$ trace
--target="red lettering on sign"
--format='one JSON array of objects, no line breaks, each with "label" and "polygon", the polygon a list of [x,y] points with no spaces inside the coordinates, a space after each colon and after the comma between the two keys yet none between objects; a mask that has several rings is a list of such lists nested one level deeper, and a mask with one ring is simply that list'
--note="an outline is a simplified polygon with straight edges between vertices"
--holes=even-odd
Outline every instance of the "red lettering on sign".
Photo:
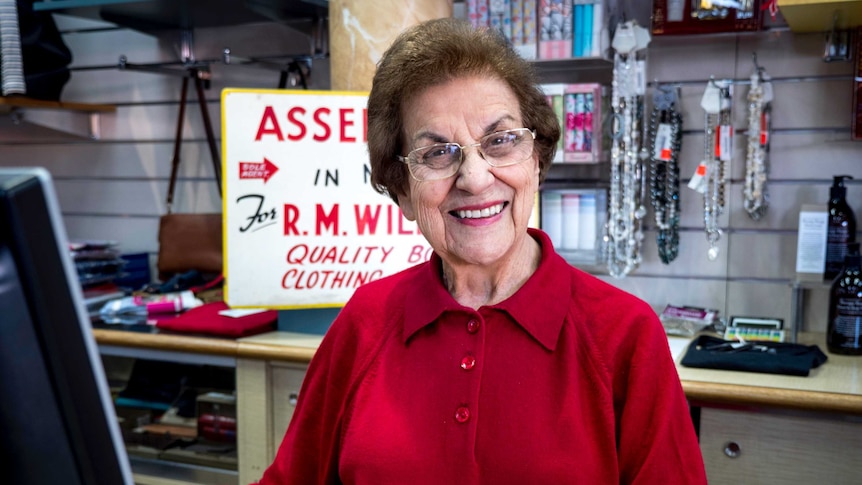
[{"label": "red lettering on sign", "polygon": [[363,141],[367,143],[367,108],[363,110]]},{"label": "red lettering on sign", "polygon": [[284,215],[283,235],[300,235],[296,225],[299,215],[299,209],[296,205],[290,204],[284,204]]},{"label": "red lettering on sign", "polygon": [[343,108],[339,110],[340,124],[340,142],[356,142],[356,136],[347,136],[347,128],[354,126],[354,121],[347,116],[349,115],[353,115],[354,110],[349,108]]},{"label": "red lettering on sign", "polygon": [[296,134],[289,133],[287,138],[292,141],[297,141],[302,139],[306,134],[307,130],[305,124],[301,120],[297,118],[297,115],[303,115],[307,112],[304,108],[300,107],[292,107],[288,112],[287,117],[289,122],[299,128],[299,132]]},{"label": "red lettering on sign", "polygon": [[315,235],[320,236],[322,232],[322,229],[329,229],[333,235],[339,235],[339,229],[338,210],[339,204],[334,204],[329,213],[326,213],[322,205],[320,204],[316,204],[316,220]]},{"label": "red lettering on sign", "polygon": [[[311,132],[311,139],[318,142],[326,142],[333,138],[333,132],[337,131],[338,141],[342,143],[355,143],[359,142],[360,129],[356,127],[357,122],[361,122],[361,142],[367,142],[367,109],[361,109],[361,119],[357,120],[358,110],[354,108],[342,108],[316,107],[311,114],[311,119],[306,118],[309,113],[307,108],[302,106],[294,106],[287,109],[286,116],[287,126],[282,127],[277,114],[272,106],[266,106],[261,116],[255,137],[255,141],[261,141],[266,136],[272,136],[279,141],[302,141]],[[331,119],[333,108],[338,110],[336,119]]]},{"label": "red lettering on sign", "polygon": [[[264,110],[255,139],[255,141],[260,141],[263,135],[275,135],[279,141],[283,141],[284,138],[273,109],[272,106],[266,106]],[[267,126],[271,124],[271,128]]]},{"label": "red lettering on sign", "polygon": [[375,235],[380,212],[381,206],[377,205],[373,213],[372,213],[370,205],[365,205],[360,213],[360,205],[354,205],[354,210],[358,235],[364,235],[366,230],[367,230],[370,235]]},{"label": "red lettering on sign", "polygon": [[313,117],[315,122],[323,129],[323,134],[314,134],[312,138],[316,141],[325,141],[329,139],[331,135],[331,129],[330,127],[324,118],[321,117],[324,115],[329,115],[331,111],[329,108],[318,108],[314,113]]}]

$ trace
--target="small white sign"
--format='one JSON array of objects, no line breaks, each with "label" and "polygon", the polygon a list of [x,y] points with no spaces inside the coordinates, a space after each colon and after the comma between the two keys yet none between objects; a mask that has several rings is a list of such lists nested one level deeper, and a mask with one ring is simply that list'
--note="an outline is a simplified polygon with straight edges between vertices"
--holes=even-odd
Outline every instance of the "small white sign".
[{"label": "small white sign", "polygon": [[366,140],[366,115],[367,93],[315,91],[226,89],[222,94],[225,299],[231,307],[288,309],[334,307],[342,306],[359,286],[427,260],[432,251],[415,223],[407,220],[391,199],[372,190]]},{"label": "small white sign", "polygon": [[825,206],[804,205],[800,211],[799,216],[796,269],[798,275],[807,274],[818,275],[822,278],[825,267],[828,220],[828,213]]}]

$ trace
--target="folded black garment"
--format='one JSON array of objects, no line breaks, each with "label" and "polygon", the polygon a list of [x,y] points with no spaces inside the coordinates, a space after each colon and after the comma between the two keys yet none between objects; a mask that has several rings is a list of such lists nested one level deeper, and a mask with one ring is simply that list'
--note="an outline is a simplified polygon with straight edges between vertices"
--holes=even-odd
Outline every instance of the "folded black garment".
[{"label": "folded black garment", "polygon": [[702,335],[694,340],[689,346],[681,362],[682,366],[701,368],[705,368],[800,376],[808,376],[811,370],[826,362],[827,356],[815,345],[772,342],[742,342],[726,340],[706,335]]}]

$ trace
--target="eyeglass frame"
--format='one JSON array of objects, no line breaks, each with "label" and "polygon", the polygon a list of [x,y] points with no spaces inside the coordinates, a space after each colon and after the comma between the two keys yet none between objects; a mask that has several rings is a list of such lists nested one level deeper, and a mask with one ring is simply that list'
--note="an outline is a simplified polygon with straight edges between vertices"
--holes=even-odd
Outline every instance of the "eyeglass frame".
[{"label": "eyeglass frame", "polygon": [[[406,156],[398,155],[397,157],[398,161],[404,163],[407,167],[411,177],[420,182],[425,181],[433,181],[444,180],[453,176],[457,173],[464,161],[465,157],[465,151],[467,148],[476,147],[480,156],[489,166],[497,168],[517,165],[529,159],[530,155],[520,161],[499,165],[492,164],[486,156],[481,147],[484,140],[499,134],[526,130],[532,137],[530,141],[535,143],[536,135],[536,130],[523,127],[496,131],[482,136],[479,142],[465,145],[453,142],[437,143],[416,148],[408,152]],[[454,171],[450,174],[444,177],[431,179],[421,179],[416,176],[410,168],[410,155],[421,150],[427,150],[437,146],[454,146],[458,146],[460,153],[460,159]]]}]

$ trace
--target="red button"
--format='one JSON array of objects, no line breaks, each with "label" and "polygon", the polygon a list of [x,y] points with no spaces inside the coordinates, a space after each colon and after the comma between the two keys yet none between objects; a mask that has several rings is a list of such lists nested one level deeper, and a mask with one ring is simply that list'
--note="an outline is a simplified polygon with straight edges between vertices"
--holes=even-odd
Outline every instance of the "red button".
[{"label": "red button", "polygon": [[455,419],[460,423],[464,423],[468,421],[470,417],[470,413],[469,409],[465,406],[460,406],[462,407],[457,408],[455,414]]},{"label": "red button", "polygon": [[475,357],[469,355],[464,357],[463,357],[460,364],[461,368],[465,370],[470,370],[475,367],[476,361]]},{"label": "red button", "polygon": [[472,320],[469,320],[466,327],[468,332],[471,333],[477,333],[481,325],[479,321],[474,319],[470,319]]}]

